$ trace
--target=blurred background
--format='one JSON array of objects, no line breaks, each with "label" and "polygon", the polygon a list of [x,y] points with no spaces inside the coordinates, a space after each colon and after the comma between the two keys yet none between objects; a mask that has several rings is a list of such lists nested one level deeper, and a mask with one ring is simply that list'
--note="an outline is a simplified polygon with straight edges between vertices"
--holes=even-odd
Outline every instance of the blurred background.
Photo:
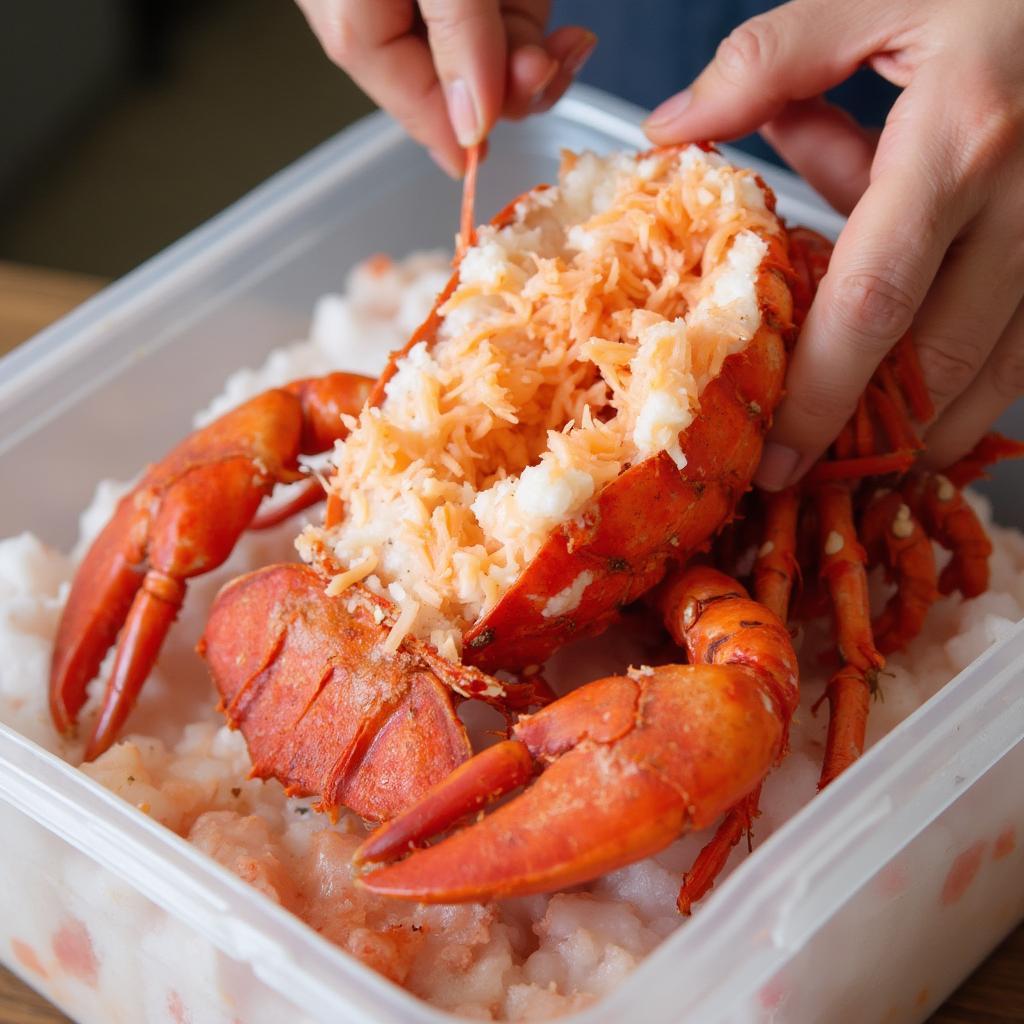
[{"label": "blurred background", "polygon": [[[3,3],[0,67],[0,259],[108,278],[122,275],[235,200],[257,184],[374,106],[323,54],[295,3],[285,0],[34,0]],[[773,5],[767,0],[716,0],[712,4],[657,0],[555,0],[553,24],[576,22],[594,28],[602,40],[580,78],[650,108],[688,83],[714,51],[717,41],[747,16]],[[869,71],[836,94],[852,107],[884,112],[895,92]]]},{"label": "blurred background", "polygon": [[286,0],[37,0],[4,4],[0,66],[0,259],[107,277],[120,276],[220,210],[273,173],[374,106],[326,59],[296,6]]}]

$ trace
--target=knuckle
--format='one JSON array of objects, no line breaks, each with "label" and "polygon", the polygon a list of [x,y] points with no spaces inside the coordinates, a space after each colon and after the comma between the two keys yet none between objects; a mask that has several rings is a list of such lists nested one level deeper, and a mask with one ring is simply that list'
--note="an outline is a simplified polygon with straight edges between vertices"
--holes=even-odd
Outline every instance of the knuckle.
[{"label": "knuckle", "polygon": [[716,56],[716,61],[723,76],[729,81],[738,82],[746,80],[751,73],[770,68],[776,63],[781,47],[781,37],[773,17],[762,15],[750,19],[733,30],[720,44]]},{"label": "knuckle", "polygon": [[976,376],[980,363],[972,345],[962,339],[947,339],[923,338],[917,340],[916,345],[922,370],[929,392],[940,402],[946,402],[962,393]]},{"label": "knuckle", "polygon": [[834,310],[839,322],[856,344],[863,346],[867,352],[875,352],[881,347],[886,348],[909,329],[917,306],[910,288],[900,282],[896,274],[886,275],[865,271],[849,274],[836,284]]},{"label": "knuckle", "polygon": [[466,49],[467,39],[472,37],[475,23],[480,23],[487,27],[487,12],[483,7],[470,9],[457,14],[447,7],[425,6],[422,11],[429,35],[431,47],[435,52],[439,51],[457,53]]}]

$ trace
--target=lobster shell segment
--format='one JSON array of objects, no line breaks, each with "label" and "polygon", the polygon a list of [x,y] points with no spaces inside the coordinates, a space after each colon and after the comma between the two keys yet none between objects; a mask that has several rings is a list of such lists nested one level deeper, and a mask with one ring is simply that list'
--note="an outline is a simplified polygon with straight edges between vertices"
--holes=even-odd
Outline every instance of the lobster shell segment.
[{"label": "lobster shell segment", "polygon": [[278,565],[242,576],[223,589],[216,600],[200,645],[222,699],[222,707],[231,725],[243,731],[253,762],[253,777],[279,779],[293,795],[320,795],[320,809],[333,813],[343,804],[370,821],[392,818],[466,760],[472,752],[463,726],[455,715],[448,689],[421,660],[402,649],[390,652],[386,645],[389,630],[358,597],[332,598],[324,593],[324,581],[313,569],[298,565]]}]

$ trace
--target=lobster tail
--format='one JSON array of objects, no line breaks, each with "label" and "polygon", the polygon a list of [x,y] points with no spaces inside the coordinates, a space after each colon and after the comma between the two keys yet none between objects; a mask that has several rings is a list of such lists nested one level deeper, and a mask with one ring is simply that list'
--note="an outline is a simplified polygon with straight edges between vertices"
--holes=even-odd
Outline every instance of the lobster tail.
[{"label": "lobster tail", "polygon": [[219,593],[199,647],[218,688],[229,723],[243,732],[252,757],[254,777],[276,777],[294,794],[319,795],[322,809],[334,813],[345,805],[369,820],[382,821],[395,815],[463,762],[471,753],[464,728],[454,712],[448,690],[420,660],[402,650],[387,652],[388,626],[375,620],[371,607],[354,604],[352,596],[331,599],[324,592],[324,582],[313,569],[298,565],[277,565],[238,578]]}]

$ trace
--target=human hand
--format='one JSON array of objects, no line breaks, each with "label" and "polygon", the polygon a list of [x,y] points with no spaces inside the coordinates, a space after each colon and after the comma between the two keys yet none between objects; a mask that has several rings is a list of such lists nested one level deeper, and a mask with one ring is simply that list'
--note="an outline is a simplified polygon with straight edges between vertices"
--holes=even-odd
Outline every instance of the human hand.
[{"label": "human hand", "polygon": [[[881,358],[910,326],[937,415],[925,434],[928,464],[944,467],[969,450],[1004,408],[1024,392],[1024,13],[1020,0],[993,0],[968,4],[958,0],[794,0],[735,29],[690,89],[667,100],[646,122],[645,130],[654,143],[738,137],[755,129],[840,212],[850,214],[802,331],[787,376],[787,395],[780,407],[756,479],[764,488],[777,489],[797,481],[836,436]],[[863,62],[903,89],[878,140],[819,95],[851,75]]]},{"label": "human hand", "polygon": [[547,109],[561,96],[596,45],[596,35],[581,27],[567,26],[545,35],[551,0],[383,0],[296,0],[330,59],[346,71],[371,98],[393,115],[447,173],[458,178],[464,169],[464,148],[482,142],[499,116],[518,118]]}]

